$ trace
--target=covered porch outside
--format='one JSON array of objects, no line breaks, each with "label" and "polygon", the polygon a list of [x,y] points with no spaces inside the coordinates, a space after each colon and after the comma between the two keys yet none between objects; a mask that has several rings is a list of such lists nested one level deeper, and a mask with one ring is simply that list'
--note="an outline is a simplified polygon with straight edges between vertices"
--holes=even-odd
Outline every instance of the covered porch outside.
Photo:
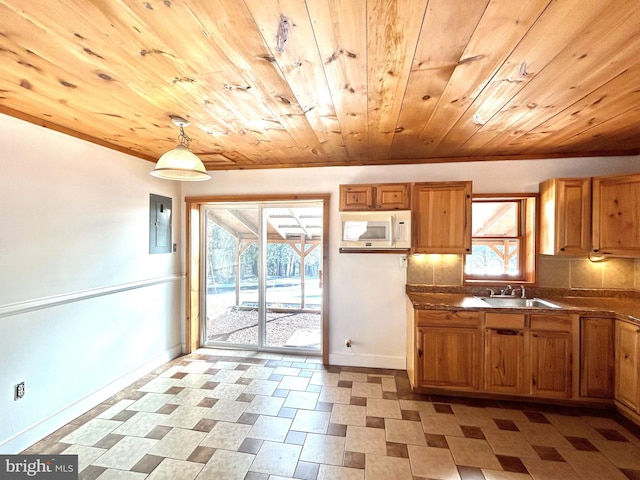
[{"label": "covered porch outside", "polygon": [[[264,346],[279,349],[294,349],[320,352],[322,343],[322,273],[318,259],[321,254],[322,214],[314,207],[303,207],[293,205],[265,209],[267,230],[267,275],[265,289],[265,331]],[[211,209],[207,213],[208,234],[206,313],[206,344],[226,345],[259,346],[259,329],[258,240],[258,210],[227,207]]]}]

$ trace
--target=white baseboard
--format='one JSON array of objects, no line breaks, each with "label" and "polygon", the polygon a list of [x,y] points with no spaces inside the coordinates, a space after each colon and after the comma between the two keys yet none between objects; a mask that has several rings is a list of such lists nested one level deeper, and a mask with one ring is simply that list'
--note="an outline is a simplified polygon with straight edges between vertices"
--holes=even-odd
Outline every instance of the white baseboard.
[{"label": "white baseboard", "polygon": [[332,365],[349,366],[375,368],[391,369],[402,370],[406,370],[406,357],[402,356],[398,357],[371,355],[345,354],[335,354],[329,353],[329,364]]},{"label": "white baseboard", "polygon": [[139,367],[115,381],[84,397],[8,439],[0,444],[0,454],[17,454],[50,434],[128,386],[141,377],[161,366],[182,353],[182,345],[178,344],[172,347],[154,359]]}]

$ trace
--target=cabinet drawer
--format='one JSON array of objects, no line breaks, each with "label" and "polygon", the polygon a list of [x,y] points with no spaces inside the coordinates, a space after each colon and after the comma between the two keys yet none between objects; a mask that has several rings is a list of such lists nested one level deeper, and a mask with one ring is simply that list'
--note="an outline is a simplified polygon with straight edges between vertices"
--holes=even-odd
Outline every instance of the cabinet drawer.
[{"label": "cabinet drawer", "polygon": [[490,313],[485,313],[485,327],[495,329],[523,329],[525,326],[525,314],[512,314]]},{"label": "cabinet drawer", "polygon": [[572,321],[570,315],[554,314],[536,314],[530,316],[530,326],[531,330],[557,331],[570,332],[572,331]]},{"label": "cabinet drawer", "polygon": [[417,317],[417,326],[428,326],[451,327],[480,327],[481,320],[481,316],[478,312],[456,311],[419,311]]}]

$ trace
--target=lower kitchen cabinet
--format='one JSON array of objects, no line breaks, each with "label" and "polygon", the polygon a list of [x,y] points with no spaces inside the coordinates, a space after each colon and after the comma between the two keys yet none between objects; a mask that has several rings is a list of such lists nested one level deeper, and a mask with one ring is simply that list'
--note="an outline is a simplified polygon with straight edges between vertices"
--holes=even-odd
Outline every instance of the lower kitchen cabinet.
[{"label": "lower kitchen cabinet", "polygon": [[472,396],[500,398],[515,398],[556,401],[561,399],[605,406],[610,405],[613,398],[618,411],[640,425],[640,323],[625,319],[599,316],[583,316],[565,312],[520,310],[503,313],[496,309],[478,310],[465,309],[449,310],[415,309],[411,304],[408,309],[409,319],[407,326],[407,371],[413,391],[424,393],[461,394],[466,391]]},{"label": "lower kitchen cabinet", "polygon": [[550,398],[569,398],[572,394],[572,336],[570,332],[539,331],[531,331],[531,395]]},{"label": "lower kitchen cabinet", "polygon": [[615,399],[636,412],[640,414],[640,328],[638,325],[616,319],[615,326]]},{"label": "lower kitchen cabinet", "polygon": [[419,356],[418,374],[421,386],[445,386],[458,389],[468,389],[475,390],[479,388],[480,330],[472,328],[458,328],[418,327],[418,358]]},{"label": "lower kitchen cabinet", "polygon": [[485,316],[485,390],[489,392],[517,394],[528,393],[527,368],[528,346],[526,341],[525,322],[525,314],[510,314],[488,313]]},{"label": "lower kitchen cabinet", "polygon": [[529,324],[531,339],[531,395],[549,398],[568,398],[572,396],[573,390],[573,359],[572,354],[574,337],[573,333],[574,329],[573,318],[567,314],[530,314],[529,319]]},{"label": "lower kitchen cabinet", "polygon": [[441,387],[454,390],[480,390],[482,337],[480,328],[481,318],[480,314],[473,312],[435,311],[418,311],[415,332],[416,350],[415,354],[416,368],[414,385],[421,387]]},{"label": "lower kitchen cabinet", "polygon": [[614,318],[584,317],[580,321],[580,396],[598,398],[613,398],[614,374]]},{"label": "lower kitchen cabinet", "polygon": [[542,313],[538,314],[471,311],[411,310],[413,321],[408,327],[408,374],[413,388],[418,391],[436,390],[449,391],[462,391],[555,399],[573,397],[574,366],[572,358],[573,351],[579,348],[573,335],[577,328],[577,317],[568,314]]},{"label": "lower kitchen cabinet", "polygon": [[529,315],[521,314],[504,314],[487,312],[485,316],[485,392],[492,393],[522,394],[548,398],[569,398],[572,394],[572,346],[573,342],[572,321],[570,315],[544,314]]},{"label": "lower kitchen cabinet", "polygon": [[489,329],[485,332],[485,389],[490,392],[511,393],[517,394],[526,392],[525,363],[525,335],[523,331],[498,329],[499,330]]}]

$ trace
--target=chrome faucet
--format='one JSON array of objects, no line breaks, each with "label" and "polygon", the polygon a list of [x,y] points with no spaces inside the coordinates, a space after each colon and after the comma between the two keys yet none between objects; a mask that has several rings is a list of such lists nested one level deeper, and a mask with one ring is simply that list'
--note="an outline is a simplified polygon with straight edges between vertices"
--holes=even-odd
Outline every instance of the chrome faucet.
[{"label": "chrome faucet", "polygon": [[511,285],[507,285],[502,291],[501,289],[501,295],[504,296],[515,296],[515,291]]},{"label": "chrome faucet", "polygon": [[520,290],[521,294],[521,298],[526,298],[526,293],[525,288],[522,284],[519,289],[515,288],[511,285],[507,285],[505,288],[497,290],[492,288],[487,289],[490,297],[500,296],[501,297],[509,296],[514,297],[516,296],[516,290]]}]

